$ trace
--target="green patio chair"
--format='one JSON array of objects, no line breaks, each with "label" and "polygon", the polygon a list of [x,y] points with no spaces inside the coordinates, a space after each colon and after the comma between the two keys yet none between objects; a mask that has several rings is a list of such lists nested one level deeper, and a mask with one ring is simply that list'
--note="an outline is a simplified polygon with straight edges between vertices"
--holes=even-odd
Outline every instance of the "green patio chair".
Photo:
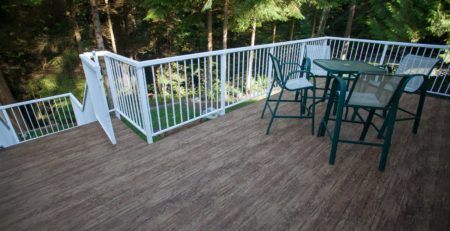
[{"label": "green patio chair", "polygon": [[[309,58],[312,62],[316,59],[331,59],[331,49],[329,45],[307,45],[305,46],[306,48],[305,57]],[[313,63],[312,63],[311,68],[311,72],[317,77],[326,78],[328,73],[325,70]]]},{"label": "green patio chair", "polygon": [[[338,142],[377,146],[382,147],[382,151],[379,164],[379,170],[384,171],[388,155],[398,107],[399,100],[408,81],[415,77],[408,75],[370,74],[359,74],[352,83],[348,92],[347,87],[344,79],[337,77],[333,79],[331,93],[324,116],[320,124],[318,132],[318,136],[324,136],[326,132],[330,136],[332,143],[329,160],[329,164],[334,165]],[[372,127],[380,133],[380,129],[372,122],[374,115],[377,110],[386,111],[387,113],[385,120],[382,124],[386,126],[386,130],[383,135],[384,139],[382,143],[370,142],[364,141],[369,128]],[[342,122],[359,123],[363,125],[359,140],[350,140],[340,139],[340,131]],[[343,118],[343,111],[344,107],[352,108],[356,113],[359,120],[349,119]],[[335,120],[335,126],[332,134],[327,127],[329,120]],[[358,112],[360,108],[368,111],[368,115],[365,120]],[[334,118],[330,118],[331,110],[334,106],[336,109]],[[371,83],[377,81],[377,86]]]},{"label": "green patio chair", "polygon": [[[433,58],[409,54],[401,60],[396,70],[395,69],[395,74],[405,75],[416,75],[405,87],[404,92],[412,94],[413,93],[419,93],[420,95],[418,104],[415,112],[412,112],[400,107],[398,108],[405,113],[412,117],[404,117],[396,119],[400,121],[414,120],[413,129],[413,133],[416,134],[420,123],[421,117],[426,95],[429,85],[429,77],[433,69],[437,64],[439,62],[439,58]],[[384,117],[386,113],[384,111],[383,115]],[[384,130],[384,125],[381,129]],[[379,139],[381,136],[380,132]]]},{"label": "green patio chair", "polygon": [[[261,117],[263,118],[267,107],[272,115],[266,133],[269,134],[273,122],[275,118],[310,118],[312,121],[312,134],[314,134],[314,127],[315,105],[314,100],[316,97],[315,93],[316,87],[316,81],[314,75],[310,72],[311,62],[310,58],[305,58],[302,65],[291,62],[281,63],[278,58],[269,53],[273,65],[274,77],[265,102]],[[277,113],[280,102],[295,102],[300,104],[300,111],[299,115],[278,115]],[[291,91],[296,93],[294,100],[281,99],[285,91]],[[286,65],[292,65],[297,66],[298,70],[292,71],[285,75],[282,71]],[[281,89],[281,91],[277,97],[277,99],[270,99],[273,89],[278,85]],[[307,103],[307,99],[312,99],[312,104],[308,108]],[[270,102],[276,102],[274,108],[271,107]],[[312,96],[308,96],[308,91],[312,91]]]}]

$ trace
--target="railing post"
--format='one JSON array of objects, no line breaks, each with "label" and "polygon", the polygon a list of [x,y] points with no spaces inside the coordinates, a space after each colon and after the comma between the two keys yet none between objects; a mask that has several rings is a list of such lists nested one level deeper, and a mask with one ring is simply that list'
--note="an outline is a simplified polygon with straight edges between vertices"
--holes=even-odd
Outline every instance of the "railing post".
[{"label": "railing post", "polygon": [[379,65],[383,65],[384,61],[388,46],[389,46],[388,44],[384,44],[384,46],[381,58],[380,59]]},{"label": "railing post", "polygon": [[223,54],[221,55],[220,56],[220,70],[221,96],[221,108],[220,115],[224,115],[225,113],[226,101],[225,103],[226,97],[226,72],[227,62],[226,58],[227,54]]},{"label": "railing post", "polygon": [[143,119],[144,127],[145,133],[146,131],[147,143],[149,144],[153,143],[153,134],[152,123],[150,113],[149,102],[147,94],[147,87],[145,78],[144,69],[141,67],[136,67],[137,79],[138,80],[139,92],[141,112]]},{"label": "railing post", "polygon": [[[9,128],[9,129],[13,135],[14,140],[16,143],[16,144],[20,142],[19,138],[18,138],[17,134],[14,129],[13,125],[7,112],[5,111],[7,110],[2,110],[2,112],[5,118],[7,124]],[[11,110],[13,110],[12,108]],[[20,126],[19,124],[18,126]]]},{"label": "railing post", "polygon": [[299,59],[301,64],[303,64],[303,58],[306,57],[306,43],[302,43],[301,48],[300,55],[300,59]]},{"label": "railing post", "polygon": [[[270,58],[268,58],[268,80],[267,78],[268,82],[267,85],[266,94],[270,94],[269,93],[271,87],[272,81],[273,75],[272,77],[273,68],[273,64]],[[274,52],[274,47],[272,47],[269,49],[269,53],[273,55],[274,55],[273,50]]]},{"label": "railing post", "polygon": [[105,59],[105,63],[108,81],[112,99],[113,101],[114,110],[116,118],[119,118],[120,120],[120,114],[117,110],[118,106],[116,94],[115,89],[116,91],[115,83],[112,78],[113,74],[111,64],[111,60],[109,57],[105,56],[104,59]]}]

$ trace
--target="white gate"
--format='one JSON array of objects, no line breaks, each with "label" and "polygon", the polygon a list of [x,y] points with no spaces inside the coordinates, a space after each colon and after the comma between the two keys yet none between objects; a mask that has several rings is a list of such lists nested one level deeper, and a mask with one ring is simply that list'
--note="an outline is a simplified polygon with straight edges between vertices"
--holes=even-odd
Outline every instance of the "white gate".
[{"label": "white gate", "polygon": [[80,55],[83,66],[83,68],[88,86],[88,97],[92,100],[95,116],[98,121],[109,138],[113,144],[116,144],[116,141],[111,120],[109,113],[109,109],[107,104],[105,91],[103,85],[103,78],[101,74],[100,67],[98,60],[95,54],[91,57],[95,60],[93,61],[91,58],[90,54],[87,53]]}]

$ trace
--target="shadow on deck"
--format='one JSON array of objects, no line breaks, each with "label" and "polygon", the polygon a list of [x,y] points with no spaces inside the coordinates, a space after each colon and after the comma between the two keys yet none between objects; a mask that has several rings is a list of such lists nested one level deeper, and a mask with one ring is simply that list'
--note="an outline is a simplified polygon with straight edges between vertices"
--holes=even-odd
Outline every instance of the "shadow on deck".
[{"label": "shadow on deck", "polygon": [[[339,143],[336,165],[327,164],[330,145],[328,138],[318,138],[310,134],[310,120],[276,119],[270,135],[264,135],[268,122],[268,113],[264,120],[258,119],[264,102],[257,102],[214,120],[206,122],[171,135],[149,146],[118,120],[113,121],[118,143],[113,147],[96,123],[0,151],[0,229],[64,230],[69,229],[140,229],[233,230],[289,229],[345,230],[352,229],[371,230],[375,229],[404,230],[448,230],[450,226],[450,144],[450,100],[428,97],[419,133],[415,135],[411,134],[412,122],[397,122],[386,172],[382,173],[377,170],[380,148]],[[361,128],[344,125],[344,136],[357,137]],[[280,109],[286,113],[298,113],[298,104],[283,105]],[[417,103],[417,96],[404,96],[401,105]],[[324,103],[317,112],[317,118],[321,119]],[[368,136],[376,137],[372,129]]]}]

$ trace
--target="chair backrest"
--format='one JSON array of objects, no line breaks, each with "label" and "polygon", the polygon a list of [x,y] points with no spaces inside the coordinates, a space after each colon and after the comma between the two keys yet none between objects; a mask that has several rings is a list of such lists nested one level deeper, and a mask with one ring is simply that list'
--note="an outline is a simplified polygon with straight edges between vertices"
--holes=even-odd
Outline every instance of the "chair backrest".
[{"label": "chair backrest", "polygon": [[[330,46],[326,45],[306,45],[306,52],[305,56],[309,58],[313,61],[316,59],[331,59],[331,50]],[[311,71],[314,75],[319,76],[326,76],[327,72],[320,67],[312,63],[311,67]]]},{"label": "chair backrest", "polygon": [[301,67],[303,71],[304,70],[309,72],[311,71],[311,67],[312,63],[311,59],[307,57],[304,57],[302,63]]},{"label": "chair backrest", "polygon": [[[274,73],[274,77],[280,86],[284,87],[286,82],[288,79],[301,78],[306,78],[309,80],[310,76],[311,60],[308,58],[304,58],[302,63],[301,65],[294,63],[290,62],[286,63],[282,63],[279,59],[270,53],[269,53],[273,66]],[[292,64],[297,65],[297,69],[290,70],[290,73],[288,69],[283,68],[284,66]],[[289,72],[288,73],[284,73],[284,72]]]},{"label": "chair backrest", "polygon": [[277,81],[280,86],[284,86],[284,77],[282,71],[281,63],[278,58],[277,58],[273,55],[270,52],[269,55],[271,59],[273,65],[274,75],[275,80]]},{"label": "chair backrest", "polygon": [[401,60],[395,74],[406,75],[412,75],[416,74],[421,76],[416,76],[409,82],[405,88],[405,91],[410,92],[414,92],[418,90],[424,81],[423,76],[428,76],[430,75],[434,66],[438,63],[439,59],[435,58],[424,57],[416,55],[408,54]]},{"label": "chair backrest", "polygon": [[[394,102],[398,103],[400,96],[410,79],[415,78],[410,75],[401,75],[379,74],[360,74],[354,81],[351,87],[346,100],[346,104],[352,106],[356,106],[378,108],[382,109],[388,107]],[[373,84],[375,82],[378,84]]]}]

